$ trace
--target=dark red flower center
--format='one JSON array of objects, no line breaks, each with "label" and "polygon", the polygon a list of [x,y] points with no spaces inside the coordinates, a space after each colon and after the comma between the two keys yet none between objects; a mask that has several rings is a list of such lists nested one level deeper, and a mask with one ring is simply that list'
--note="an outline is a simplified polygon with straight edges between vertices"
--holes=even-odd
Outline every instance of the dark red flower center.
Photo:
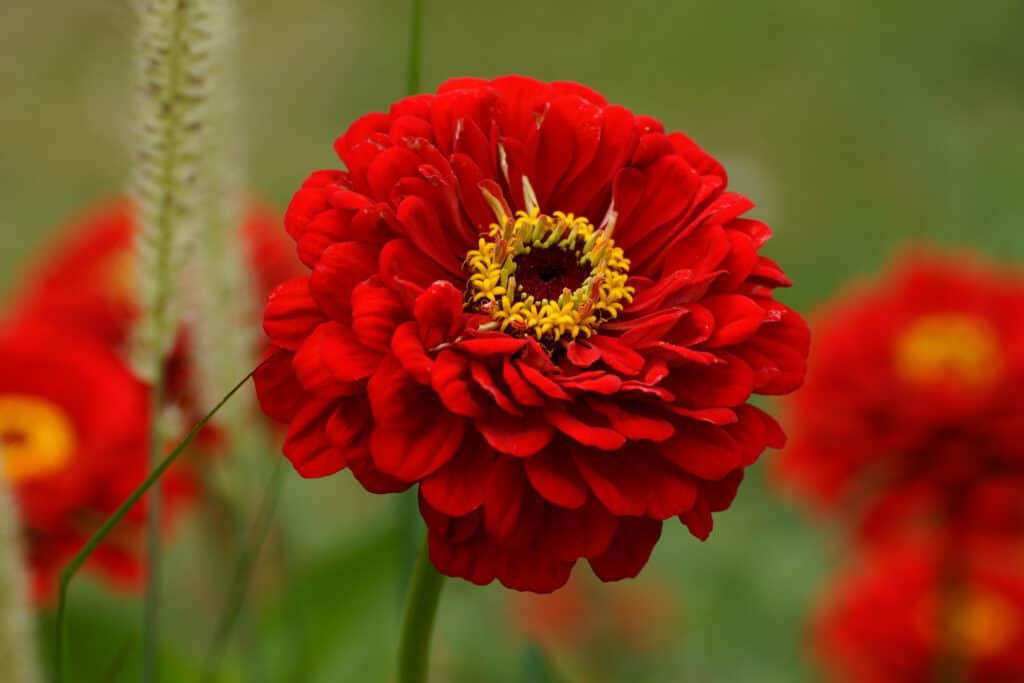
[{"label": "dark red flower center", "polygon": [[528,253],[516,257],[516,278],[524,293],[540,300],[547,299],[556,301],[565,289],[571,292],[581,287],[591,273],[591,267],[580,264],[580,255],[575,252],[554,247],[545,249],[541,248],[534,248]]}]

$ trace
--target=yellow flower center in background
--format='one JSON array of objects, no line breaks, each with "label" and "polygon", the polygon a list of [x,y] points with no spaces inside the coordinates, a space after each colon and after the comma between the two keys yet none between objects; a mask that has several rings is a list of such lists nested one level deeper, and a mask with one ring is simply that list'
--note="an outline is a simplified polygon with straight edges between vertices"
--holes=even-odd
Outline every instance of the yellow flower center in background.
[{"label": "yellow flower center in background", "polygon": [[594,334],[601,323],[616,318],[625,304],[632,301],[634,288],[627,285],[630,262],[614,244],[609,231],[595,229],[587,219],[559,212],[547,215],[535,208],[528,212],[520,211],[491,225],[488,236],[480,238],[478,249],[468,252],[464,266],[470,274],[466,292],[467,308],[489,314],[502,331],[519,336],[533,335],[542,342],[553,343],[565,337],[575,338]]},{"label": "yellow flower center in background", "polygon": [[66,465],[72,454],[75,438],[73,425],[64,411],[51,402],[35,396],[18,394],[0,394],[0,461],[3,465],[2,473],[10,482],[18,482],[47,475],[60,470]]},{"label": "yellow flower center in background", "polygon": [[952,636],[970,657],[985,657],[995,654],[1011,643],[1015,637],[1018,624],[1016,609],[1004,599],[991,593],[978,592],[960,604],[953,616],[952,629]]},{"label": "yellow flower center in background", "polygon": [[1001,371],[1002,358],[998,336],[986,321],[966,314],[950,313],[940,313],[921,316],[911,323],[897,340],[894,351],[895,370],[903,380],[914,383],[931,383],[949,381],[969,388],[982,388],[992,383]]}]

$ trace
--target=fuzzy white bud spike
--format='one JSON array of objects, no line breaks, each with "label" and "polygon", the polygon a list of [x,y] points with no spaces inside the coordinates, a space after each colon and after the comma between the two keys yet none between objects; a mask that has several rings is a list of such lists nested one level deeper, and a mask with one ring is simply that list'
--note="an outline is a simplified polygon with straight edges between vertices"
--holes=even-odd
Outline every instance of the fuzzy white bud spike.
[{"label": "fuzzy white bud spike", "polygon": [[199,224],[206,187],[202,164],[212,133],[209,123],[211,96],[217,85],[215,65],[219,42],[223,38],[221,4],[215,0],[140,0],[135,4],[139,23],[137,52],[139,124],[133,190],[141,226],[136,240],[138,296],[142,314],[136,333],[134,353],[136,368],[145,379],[153,381],[174,343],[181,315],[181,298],[177,295],[186,261]]}]

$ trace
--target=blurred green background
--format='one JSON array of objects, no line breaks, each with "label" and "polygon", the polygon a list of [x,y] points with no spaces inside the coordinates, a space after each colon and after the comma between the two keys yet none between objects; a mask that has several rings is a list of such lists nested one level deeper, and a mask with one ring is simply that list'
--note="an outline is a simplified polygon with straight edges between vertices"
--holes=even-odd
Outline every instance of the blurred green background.
[{"label": "blurred green background", "polygon": [[[585,82],[615,101],[688,133],[726,165],[734,187],[760,204],[755,214],[777,231],[767,250],[798,284],[782,297],[806,311],[850,278],[874,272],[908,239],[968,245],[997,258],[1024,259],[1024,4],[1018,0],[963,2],[816,0],[666,2],[425,0],[424,85],[431,88],[449,76],[516,73]],[[128,0],[50,1],[0,3],[0,132],[0,292],[8,292],[32,252],[72,213],[126,186],[131,142],[131,12]],[[670,587],[671,619],[658,625],[669,642],[646,654],[622,649],[603,670],[604,679],[680,683],[787,683],[817,680],[805,657],[803,623],[817,587],[842,552],[835,530],[815,527],[773,495],[756,466],[732,510],[719,516],[711,539],[703,545],[670,523],[642,580]],[[306,482],[288,472],[279,511],[282,535],[273,537],[251,607],[256,624],[243,632],[226,664],[223,681],[384,681],[389,677],[399,611],[398,539],[393,500],[361,493],[346,475]],[[236,25],[241,71],[238,129],[245,141],[247,180],[281,208],[311,169],[337,166],[330,144],[350,121],[403,95],[408,1],[241,0]],[[446,590],[436,648],[437,682],[545,680],[523,637],[510,621],[507,592],[451,581]],[[198,522],[192,522],[171,546],[165,636],[166,680],[194,680],[221,606]],[[138,606],[85,583],[74,592],[71,645],[77,681],[135,680]],[[587,619],[612,618],[595,609]],[[600,670],[575,680],[599,680]]]}]

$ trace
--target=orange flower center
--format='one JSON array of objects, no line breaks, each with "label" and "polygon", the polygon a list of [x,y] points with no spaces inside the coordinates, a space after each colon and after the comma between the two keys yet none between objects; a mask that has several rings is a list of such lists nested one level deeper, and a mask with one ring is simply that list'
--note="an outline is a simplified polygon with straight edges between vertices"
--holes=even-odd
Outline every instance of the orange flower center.
[{"label": "orange flower center", "polygon": [[951,382],[965,387],[980,388],[987,386],[995,380],[1001,370],[1002,360],[999,340],[995,331],[983,320],[970,315],[954,313],[940,313],[920,316],[909,325],[896,342],[894,352],[895,371],[903,380],[913,383]]},{"label": "orange flower center", "polygon": [[947,636],[949,642],[957,646],[962,654],[972,659],[989,657],[999,652],[1011,644],[1017,635],[1018,621],[1015,608],[1000,596],[988,591],[972,591],[958,601],[949,617]]},{"label": "orange flower center", "polygon": [[17,394],[0,394],[0,461],[3,475],[11,482],[19,482],[47,475],[60,470],[66,465],[71,456],[75,440],[73,425],[64,411],[53,403],[36,396]]}]

